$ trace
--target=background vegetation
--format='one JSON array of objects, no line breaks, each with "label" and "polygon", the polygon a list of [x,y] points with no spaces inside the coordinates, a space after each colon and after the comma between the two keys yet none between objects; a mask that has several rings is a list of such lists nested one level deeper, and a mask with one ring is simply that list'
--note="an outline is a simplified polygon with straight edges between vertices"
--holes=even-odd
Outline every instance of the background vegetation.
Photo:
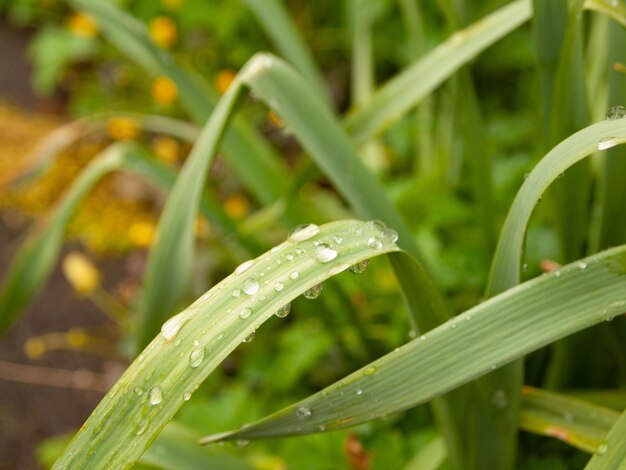
[{"label": "background vegetation", "polygon": [[[379,1],[311,2],[278,0],[122,2],[22,0],[0,3],[7,20],[35,31],[29,46],[35,91],[59,97],[71,122],[51,133],[26,164],[3,170],[1,208],[33,218],[33,227],[6,274],[0,297],[0,328],[7,331],[46,281],[58,259],[76,293],[93,301],[107,316],[106,324],[31,337],[23,347],[34,361],[59,348],[135,361],[62,456],[69,434],[41,444],[40,463],[65,468],[104,468],[139,461],[138,468],[376,469],[477,468],[621,468],[625,463],[626,350],[625,247],[626,162],[620,145],[626,137],[626,6],[620,1]],[[134,279],[102,280],[97,265],[112,257],[128,257],[150,250]],[[221,437],[236,443],[197,447],[197,438],[241,427],[309,396],[360,369],[355,375],[260,424]],[[262,285],[251,286],[241,263],[264,254],[252,267],[259,282],[267,268],[267,302]],[[308,238],[284,240],[294,226],[311,223],[322,227]],[[295,438],[250,441],[258,437],[315,433]],[[80,249],[60,256],[64,239]],[[162,324],[180,310],[178,322]],[[385,221],[365,225],[352,219]]]}]

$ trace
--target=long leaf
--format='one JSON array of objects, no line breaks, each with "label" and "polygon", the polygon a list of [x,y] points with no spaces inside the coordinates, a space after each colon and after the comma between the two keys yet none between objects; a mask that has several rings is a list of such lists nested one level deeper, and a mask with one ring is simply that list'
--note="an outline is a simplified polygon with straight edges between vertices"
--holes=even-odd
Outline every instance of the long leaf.
[{"label": "long leaf", "polygon": [[[626,286],[626,245],[585,259],[578,263],[566,266],[557,271],[526,282],[484,302],[366,366],[327,388],[254,424],[244,426],[238,431],[219,434],[203,439],[205,443],[221,440],[248,439],[305,434],[344,428],[409,408],[438,396],[560,338],[622,314],[626,301],[624,294]],[[490,398],[498,409],[509,407],[508,395],[501,393]]]},{"label": "long leaf", "polygon": [[[320,227],[310,226],[255,260],[243,265],[185,310],[164,324],[160,333],[133,363],[105,397],[78,433],[55,465],[55,469],[78,468],[105,469],[122,468],[134,462],[208,375],[233,350],[276,312],[299,295],[328,278],[363,260],[398,249],[378,224],[345,220]],[[293,253],[293,259],[285,257],[286,253]]]},{"label": "long leaf", "polygon": [[461,67],[466,64],[478,54],[529,19],[531,15],[531,6],[529,0],[516,0],[468,27],[455,33],[447,40],[386,83],[376,92],[366,104],[351,111],[345,121],[346,127],[357,142],[363,142],[379,133],[401,117]]},{"label": "long leaf", "polygon": [[626,411],[621,415],[604,440],[597,448],[594,455],[585,468],[585,470],[622,470],[626,469],[626,439],[623,437],[626,436]]},{"label": "long leaf", "polygon": [[612,410],[564,395],[524,386],[522,393],[522,408],[520,416],[520,428],[526,431],[559,439],[568,444],[589,453],[594,453],[619,417],[619,413]]},{"label": "long leaf", "polygon": [[302,38],[291,18],[282,0],[243,0],[247,7],[251,10],[266,33],[271,39],[277,49],[315,88],[316,95],[323,97],[328,101],[328,90],[318,66],[310,50]]}]

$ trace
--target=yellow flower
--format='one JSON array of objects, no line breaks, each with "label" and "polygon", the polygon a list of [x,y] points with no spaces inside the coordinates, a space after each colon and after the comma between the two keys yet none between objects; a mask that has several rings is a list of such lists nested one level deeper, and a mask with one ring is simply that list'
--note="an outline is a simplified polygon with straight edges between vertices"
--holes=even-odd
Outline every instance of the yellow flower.
[{"label": "yellow flower", "polygon": [[140,132],[140,127],[135,120],[125,117],[113,117],[108,120],[107,125],[107,131],[110,137],[116,140],[128,140],[136,138]]},{"label": "yellow flower", "polygon": [[183,2],[183,0],[162,0],[161,2],[163,6],[167,9],[172,11],[177,10],[182,6]]},{"label": "yellow flower", "polygon": [[129,238],[136,246],[146,248],[151,246],[153,242],[155,234],[155,227],[153,223],[146,221],[140,221],[132,224],[129,229]]},{"label": "yellow flower", "polygon": [[27,357],[31,359],[40,359],[45,354],[46,350],[46,346],[44,341],[40,338],[34,337],[36,338],[30,338],[25,342],[24,347],[24,351]]},{"label": "yellow flower", "polygon": [[66,21],[67,28],[75,35],[86,38],[96,37],[99,32],[99,28],[97,24],[91,16],[82,13],[74,12],[69,15]]},{"label": "yellow flower", "polygon": [[150,23],[149,28],[150,34],[154,42],[159,46],[163,48],[168,49],[177,41],[177,31],[175,23],[169,18],[164,16],[160,16],[153,19]]},{"label": "yellow flower", "polygon": [[235,219],[241,219],[247,215],[249,210],[249,204],[246,198],[241,194],[234,194],[227,197],[224,202],[224,209],[226,213]]},{"label": "yellow flower", "polygon": [[156,136],[152,142],[152,150],[159,160],[168,164],[175,164],[178,160],[180,152],[180,144],[176,140],[169,137],[161,136]]},{"label": "yellow flower", "polygon": [[62,267],[63,273],[68,281],[77,292],[81,294],[88,294],[94,291],[100,285],[100,274],[98,270],[86,256],[77,252],[71,252],[63,258]]},{"label": "yellow flower", "polygon": [[219,72],[218,73],[215,78],[215,86],[220,95],[223,95],[228,89],[236,76],[236,72],[230,69],[226,69]]},{"label": "yellow flower", "polygon": [[281,118],[272,110],[271,109],[268,113],[268,119],[273,126],[277,128],[282,128],[283,126],[283,122]]},{"label": "yellow flower", "polygon": [[82,328],[75,327],[70,329],[65,335],[65,339],[69,347],[74,349],[78,349],[84,346],[88,341],[88,336]]},{"label": "yellow flower", "polygon": [[167,77],[163,76],[158,76],[154,81],[152,87],[152,92],[153,98],[155,102],[161,105],[169,105],[173,103],[177,98],[178,94],[177,88],[174,82]]}]

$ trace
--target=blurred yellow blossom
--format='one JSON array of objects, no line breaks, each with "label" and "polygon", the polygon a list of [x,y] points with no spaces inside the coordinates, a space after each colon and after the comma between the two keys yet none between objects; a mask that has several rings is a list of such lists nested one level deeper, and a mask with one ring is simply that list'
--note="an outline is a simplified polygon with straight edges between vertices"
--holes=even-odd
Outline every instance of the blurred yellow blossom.
[{"label": "blurred yellow blossom", "polygon": [[224,209],[226,213],[235,219],[241,219],[245,217],[248,213],[249,209],[249,205],[248,201],[244,195],[240,194],[234,194],[227,197],[224,202]]},{"label": "blurred yellow blossom", "polygon": [[197,216],[195,223],[194,232],[196,237],[207,237],[210,233],[210,225],[207,220],[200,216]]},{"label": "blurred yellow blossom", "polygon": [[281,118],[272,110],[271,109],[268,113],[268,119],[271,124],[275,127],[277,128],[281,128],[283,127],[283,123]]},{"label": "blurred yellow blossom", "polygon": [[118,116],[110,118],[107,123],[107,131],[111,138],[118,140],[134,139],[140,134],[140,128],[137,122],[127,117]]},{"label": "blurred yellow blossom", "polygon": [[218,73],[215,78],[215,86],[220,95],[223,95],[228,89],[236,76],[236,72],[230,69],[226,69],[219,72]]},{"label": "blurred yellow blossom", "polygon": [[82,328],[74,327],[69,330],[65,335],[65,339],[68,346],[73,349],[79,349],[85,345],[88,342],[89,338],[86,332]]},{"label": "blurred yellow blossom", "polygon": [[43,339],[36,337],[34,337],[27,340],[24,345],[24,351],[26,355],[29,359],[40,359],[44,355],[46,351],[46,347],[45,343]]},{"label": "blurred yellow blossom", "polygon": [[154,42],[159,46],[163,48],[168,49],[177,41],[177,31],[175,23],[169,18],[164,16],[160,16],[153,19],[150,23],[149,28],[150,34]]},{"label": "blurred yellow blossom", "polygon": [[96,37],[99,32],[99,27],[92,17],[83,13],[73,12],[68,17],[66,21],[67,28],[75,35],[86,38]]},{"label": "blurred yellow blossom", "polygon": [[162,0],[162,4],[166,9],[174,11],[174,10],[178,10],[182,5],[183,4],[183,0]]},{"label": "blurred yellow blossom", "polygon": [[100,285],[100,274],[98,270],[88,257],[78,252],[71,252],[63,258],[62,266],[62,270],[65,276],[68,281],[76,291],[82,294],[88,294],[94,291]]},{"label": "blurred yellow blossom", "polygon": [[178,160],[180,152],[180,145],[178,141],[172,138],[164,136],[156,136],[152,142],[152,150],[158,159],[163,162],[169,164],[175,164]]},{"label": "blurred yellow blossom", "polygon": [[163,76],[159,76],[153,81],[152,90],[152,95],[155,102],[161,105],[169,105],[176,101],[178,95],[178,91],[176,86],[174,82],[167,77]]},{"label": "blurred yellow blossom", "polygon": [[151,246],[153,242],[155,234],[155,227],[153,223],[148,221],[140,221],[132,224],[129,229],[129,237],[134,244],[139,247],[146,248]]}]

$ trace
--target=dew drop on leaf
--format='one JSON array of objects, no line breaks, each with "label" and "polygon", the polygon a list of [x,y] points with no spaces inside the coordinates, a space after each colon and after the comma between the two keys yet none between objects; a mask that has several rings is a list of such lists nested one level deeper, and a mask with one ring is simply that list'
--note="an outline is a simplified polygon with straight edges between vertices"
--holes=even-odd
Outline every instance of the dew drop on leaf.
[{"label": "dew drop on leaf", "polygon": [[242,341],[245,343],[249,343],[253,341],[254,339],[256,334],[255,331],[253,331]]},{"label": "dew drop on leaf", "polygon": [[298,417],[302,419],[309,418],[312,414],[311,409],[307,406],[301,406],[297,409],[296,413]]},{"label": "dew drop on leaf", "polygon": [[239,313],[239,317],[242,319],[244,319],[248,318],[251,314],[252,313],[251,309],[247,307],[243,307],[240,311]]},{"label": "dew drop on leaf", "polygon": [[297,279],[299,277],[299,273],[298,271],[294,271],[290,273],[289,276],[290,279],[293,280]]},{"label": "dew drop on leaf", "polygon": [[155,386],[150,390],[149,397],[149,401],[152,406],[157,405],[161,403],[163,398],[163,394],[161,389],[159,386]]},{"label": "dew drop on leaf", "polygon": [[612,137],[608,137],[600,140],[597,145],[598,150],[605,150],[613,147],[619,143],[619,139]]},{"label": "dew drop on leaf", "polygon": [[278,292],[282,291],[284,287],[284,283],[279,281],[280,282],[276,282],[273,287],[276,292]]},{"label": "dew drop on leaf", "polygon": [[248,260],[239,265],[235,270],[235,274],[240,274],[248,270],[255,262],[255,260]]},{"label": "dew drop on leaf", "polygon": [[184,401],[188,401],[191,397],[191,392],[187,391],[185,392],[184,392],[182,396]]},{"label": "dew drop on leaf", "polygon": [[349,268],[350,272],[354,274],[360,274],[364,272],[367,268],[369,264],[369,260],[367,259],[362,261],[361,261],[354,265]]},{"label": "dew drop on leaf", "polygon": [[287,303],[276,311],[275,315],[280,318],[284,318],[289,315],[291,307],[291,303]]},{"label": "dew drop on leaf", "polygon": [[254,295],[258,292],[260,287],[258,281],[254,278],[251,277],[244,280],[242,287],[243,292],[248,295]]},{"label": "dew drop on leaf", "polygon": [[[612,106],[608,111],[606,115],[606,120],[617,120],[626,117],[626,108],[623,106]],[[618,2],[614,0],[613,3],[614,3],[616,7]]]},{"label": "dew drop on leaf", "polygon": [[382,249],[382,241],[377,237],[369,237],[367,241],[367,246],[372,249],[377,250],[378,250]]},{"label": "dew drop on leaf", "polygon": [[172,340],[178,333],[187,320],[186,312],[183,312],[176,315],[168,320],[162,325],[161,332],[161,336],[168,342]]},{"label": "dew drop on leaf", "polygon": [[322,284],[317,284],[304,292],[303,294],[305,298],[312,300],[318,298],[322,290]]},{"label": "dew drop on leaf", "polygon": [[332,248],[326,243],[321,243],[316,247],[314,256],[316,260],[321,263],[326,263],[331,261],[335,259],[338,255],[337,251]]},{"label": "dew drop on leaf", "polygon": [[320,230],[318,226],[314,224],[303,224],[297,226],[289,232],[288,240],[294,242],[304,241],[309,239],[318,234]]},{"label": "dew drop on leaf", "polygon": [[205,349],[202,347],[197,347],[199,348],[194,348],[191,352],[189,356],[189,364],[191,368],[195,368],[199,366],[202,362],[204,359],[205,353]]}]

